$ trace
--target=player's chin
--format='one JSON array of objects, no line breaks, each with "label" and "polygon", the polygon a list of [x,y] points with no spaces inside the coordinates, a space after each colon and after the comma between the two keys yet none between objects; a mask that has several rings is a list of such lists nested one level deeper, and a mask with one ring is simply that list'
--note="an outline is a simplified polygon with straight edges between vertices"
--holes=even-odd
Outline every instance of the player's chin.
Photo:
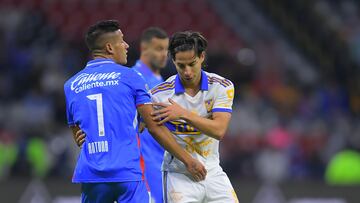
[{"label": "player's chin", "polygon": [[160,65],[160,67],[164,68],[167,64],[167,63],[166,59],[165,61],[162,61]]},{"label": "player's chin", "polygon": [[121,64],[126,64],[127,62],[127,58],[125,56],[125,58],[121,60]]}]

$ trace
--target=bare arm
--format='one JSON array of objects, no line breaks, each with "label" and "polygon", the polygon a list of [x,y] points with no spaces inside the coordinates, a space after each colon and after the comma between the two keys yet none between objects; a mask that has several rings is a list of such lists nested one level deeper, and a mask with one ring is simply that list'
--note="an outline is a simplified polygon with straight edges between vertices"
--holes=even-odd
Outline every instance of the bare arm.
[{"label": "bare arm", "polygon": [[228,127],[231,118],[231,114],[226,112],[214,112],[211,119],[202,117],[191,112],[183,108],[175,102],[173,100],[169,99],[171,106],[163,103],[157,103],[153,105],[162,107],[162,109],[154,111],[152,114],[154,120],[158,121],[158,124],[162,124],[168,121],[182,119],[203,133],[220,141],[224,136]]},{"label": "bare arm", "polygon": [[200,162],[195,159],[178,144],[173,136],[167,128],[163,125],[159,125],[152,119],[151,114],[153,110],[152,105],[143,105],[138,107],[138,111],[142,117],[150,133],[157,141],[160,144],[170,153],[178,159],[184,163],[188,170],[197,181],[205,179],[206,174],[206,170],[204,166]]},{"label": "bare arm", "polygon": [[214,112],[212,116],[212,119],[202,117],[187,111],[184,115],[180,117],[182,119],[193,126],[198,130],[203,133],[218,140],[221,140],[224,136],[228,127],[231,118],[231,114],[226,112]]}]

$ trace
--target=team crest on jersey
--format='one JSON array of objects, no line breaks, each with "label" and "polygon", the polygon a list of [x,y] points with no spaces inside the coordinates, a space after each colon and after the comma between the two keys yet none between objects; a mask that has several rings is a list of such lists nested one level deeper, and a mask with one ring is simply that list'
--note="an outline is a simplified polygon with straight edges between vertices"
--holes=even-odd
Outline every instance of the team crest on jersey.
[{"label": "team crest on jersey", "polygon": [[207,100],[204,102],[205,104],[206,109],[208,113],[211,112],[213,105],[214,101],[213,103],[213,99],[209,99],[211,100]]}]

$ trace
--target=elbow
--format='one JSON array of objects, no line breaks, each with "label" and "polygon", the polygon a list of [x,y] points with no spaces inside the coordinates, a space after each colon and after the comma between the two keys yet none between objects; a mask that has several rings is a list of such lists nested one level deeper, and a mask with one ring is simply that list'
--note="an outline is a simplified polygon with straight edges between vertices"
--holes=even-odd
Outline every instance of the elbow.
[{"label": "elbow", "polygon": [[219,131],[214,134],[215,139],[219,140],[219,141],[223,139],[226,133],[226,131],[222,131],[224,130],[220,131]]}]

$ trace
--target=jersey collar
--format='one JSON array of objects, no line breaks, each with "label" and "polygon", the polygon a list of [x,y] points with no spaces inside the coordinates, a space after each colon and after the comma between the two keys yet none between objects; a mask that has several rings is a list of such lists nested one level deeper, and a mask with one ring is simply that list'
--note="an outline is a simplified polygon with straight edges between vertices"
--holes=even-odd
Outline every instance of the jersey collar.
[{"label": "jersey collar", "polygon": [[112,63],[114,64],[115,62],[111,59],[96,59],[89,61],[86,66],[87,67],[93,67],[98,65]]},{"label": "jersey collar", "polygon": [[137,60],[135,66],[135,67],[139,69],[142,74],[150,76],[154,75],[154,74],[147,65],[140,60]]},{"label": "jersey collar", "polygon": [[[185,89],[181,82],[180,77],[177,73],[175,80],[175,94],[180,94],[185,92]],[[205,72],[202,69],[201,74],[201,79],[200,90],[207,91],[208,89],[208,78]]]}]

